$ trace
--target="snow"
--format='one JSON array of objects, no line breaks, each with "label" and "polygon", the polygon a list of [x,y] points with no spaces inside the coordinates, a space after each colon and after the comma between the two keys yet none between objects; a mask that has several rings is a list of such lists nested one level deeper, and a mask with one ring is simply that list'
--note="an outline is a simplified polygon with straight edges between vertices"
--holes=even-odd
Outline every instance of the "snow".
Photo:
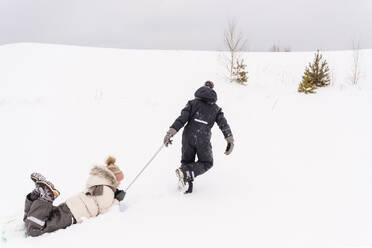
[{"label": "snow", "polygon": [[372,74],[372,50],[360,50],[361,80],[355,87],[350,82],[353,59],[352,51],[323,52],[332,72],[332,86],[318,90],[316,95],[300,95],[296,91],[305,66],[313,59],[314,53],[245,53],[244,57],[249,71],[249,81],[247,87],[225,82],[222,52],[141,50],[125,50],[38,44],[12,44],[0,46],[0,162],[2,170],[0,177],[1,200],[0,209],[1,224],[16,218],[15,229],[20,227],[25,195],[34,188],[29,176],[34,171],[40,172],[53,182],[61,192],[56,204],[82,190],[91,167],[96,164],[102,164],[107,155],[114,155],[125,174],[124,189],[160,146],[167,129],[196,90],[206,80],[214,81],[219,98],[218,103],[223,109],[237,141],[230,157],[223,155],[226,143],[217,127],[213,129],[214,168],[196,179],[194,193],[190,195],[183,195],[177,192],[177,181],[174,171],[180,163],[181,135],[177,134],[171,147],[163,149],[128,192],[121,208],[114,208],[108,213],[59,231],[36,238],[23,238],[22,233],[9,231],[7,242],[0,241],[0,247],[62,247],[71,246],[100,247],[110,245],[121,245],[130,247],[372,247],[372,130]]}]

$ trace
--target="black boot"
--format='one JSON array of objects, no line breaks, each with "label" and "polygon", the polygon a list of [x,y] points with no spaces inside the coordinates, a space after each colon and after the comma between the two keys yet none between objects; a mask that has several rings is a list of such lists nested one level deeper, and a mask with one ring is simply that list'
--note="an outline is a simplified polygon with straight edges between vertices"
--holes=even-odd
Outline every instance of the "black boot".
[{"label": "black boot", "polygon": [[189,185],[187,191],[184,192],[185,194],[190,193],[192,193],[193,189],[193,181],[189,181],[188,184]]},{"label": "black boot", "polygon": [[185,194],[188,193],[192,193],[193,185],[194,174],[193,171],[185,169],[182,167],[177,169],[176,170],[176,174],[179,179],[180,185],[179,185],[181,189]]}]

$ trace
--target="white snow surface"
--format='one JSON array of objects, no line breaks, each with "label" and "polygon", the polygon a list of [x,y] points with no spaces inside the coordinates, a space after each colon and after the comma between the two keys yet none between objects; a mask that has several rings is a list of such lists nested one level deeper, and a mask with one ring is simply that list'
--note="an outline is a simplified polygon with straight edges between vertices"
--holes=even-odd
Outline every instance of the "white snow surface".
[{"label": "white snow surface", "polygon": [[355,87],[350,81],[353,59],[353,51],[324,52],[332,73],[332,86],[320,89],[316,95],[304,95],[296,92],[306,64],[313,60],[314,52],[278,53],[244,53],[250,78],[246,87],[224,80],[223,54],[219,52],[103,49],[41,44],[11,44],[0,46],[0,187],[1,193],[0,216],[1,224],[16,217],[18,228],[22,221],[25,195],[34,188],[29,176],[34,171],[40,172],[53,182],[61,192],[56,204],[83,190],[90,169],[93,165],[102,164],[107,155],[114,155],[125,174],[125,179],[122,185],[124,189],[161,145],[165,133],[197,88],[207,80],[213,80],[219,99],[217,103],[223,108],[236,140],[235,150],[229,157],[223,154],[226,144],[218,127],[213,127],[214,168],[196,179],[194,194],[184,195],[177,191],[177,181],[174,171],[179,165],[181,150],[181,133],[177,134],[171,147],[163,149],[128,192],[120,211],[116,206],[108,213],[56,232],[35,238],[24,238],[21,233],[8,231],[8,242],[0,241],[0,247],[165,247],[372,247],[372,50],[360,50],[361,79]]}]

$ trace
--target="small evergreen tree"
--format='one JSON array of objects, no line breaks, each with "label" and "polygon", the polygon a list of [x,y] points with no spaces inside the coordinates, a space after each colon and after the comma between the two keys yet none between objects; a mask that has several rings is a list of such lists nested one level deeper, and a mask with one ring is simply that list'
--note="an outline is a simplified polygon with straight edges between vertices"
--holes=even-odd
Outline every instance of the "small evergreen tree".
[{"label": "small evergreen tree", "polygon": [[300,84],[298,88],[298,92],[301,92],[306,94],[311,93],[315,93],[316,86],[312,83],[310,75],[310,71],[308,67],[306,67],[305,72],[302,78],[302,82]]},{"label": "small evergreen tree", "polygon": [[239,60],[241,61],[237,60],[236,62],[236,66],[233,67],[232,77],[232,81],[235,81],[239,83],[244,84],[248,81],[248,71],[246,71],[246,66],[243,59]]},{"label": "small evergreen tree", "polygon": [[318,50],[315,55],[315,57],[313,63],[309,63],[309,64],[305,69],[304,76],[303,74],[302,80],[298,88],[298,92],[307,93],[305,94],[312,93],[316,93],[315,90],[318,87],[324,87],[329,85],[330,83],[329,68],[326,60],[323,60],[323,57]]}]

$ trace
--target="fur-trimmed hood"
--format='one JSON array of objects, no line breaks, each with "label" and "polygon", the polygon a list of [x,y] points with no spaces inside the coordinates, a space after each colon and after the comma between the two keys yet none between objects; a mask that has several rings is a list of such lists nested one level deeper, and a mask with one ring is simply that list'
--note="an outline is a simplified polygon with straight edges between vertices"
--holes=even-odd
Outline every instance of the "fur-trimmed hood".
[{"label": "fur-trimmed hood", "polygon": [[87,188],[89,188],[93,186],[102,185],[106,185],[116,189],[119,185],[114,174],[106,167],[104,166],[95,166],[90,170],[90,175],[87,182]]}]

